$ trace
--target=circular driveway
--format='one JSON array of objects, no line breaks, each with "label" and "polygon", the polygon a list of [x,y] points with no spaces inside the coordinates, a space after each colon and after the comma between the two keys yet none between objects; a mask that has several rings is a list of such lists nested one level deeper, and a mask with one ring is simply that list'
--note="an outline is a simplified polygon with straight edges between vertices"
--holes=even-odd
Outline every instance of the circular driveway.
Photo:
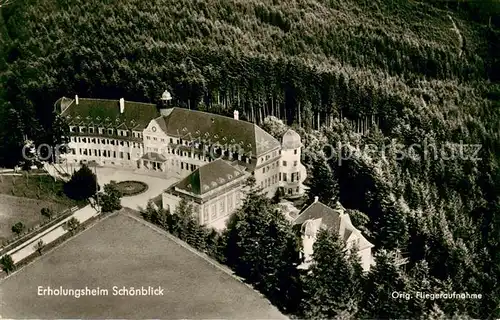
[{"label": "circular driveway", "polygon": [[143,193],[137,195],[124,197],[122,198],[121,202],[124,207],[128,207],[132,209],[138,209],[141,207],[145,208],[149,200],[163,193],[163,191],[169,187],[174,183],[178,181],[177,179],[150,175],[148,174],[128,169],[103,167],[98,167],[96,170],[98,182],[101,187],[113,180],[117,182],[131,180],[140,181],[145,183],[148,185],[148,189]]}]

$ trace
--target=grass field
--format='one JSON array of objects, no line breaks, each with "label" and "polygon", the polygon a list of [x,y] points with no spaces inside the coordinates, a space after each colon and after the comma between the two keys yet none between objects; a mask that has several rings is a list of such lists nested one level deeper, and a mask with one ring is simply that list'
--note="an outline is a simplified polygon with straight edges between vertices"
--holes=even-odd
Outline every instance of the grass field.
[{"label": "grass field", "polygon": [[0,194],[5,194],[33,199],[43,199],[65,204],[72,206],[76,205],[74,201],[66,197],[63,191],[64,181],[55,181],[50,175],[22,175],[18,176],[8,175],[0,175]]},{"label": "grass field", "polygon": [[[110,318],[215,319],[280,319],[285,318],[278,311],[251,289],[156,231],[124,215],[117,215],[101,222],[43,257],[0,283],[0,316],[4,318]],[[73,297],[37,296],[37,286],[45,286],[71,288],[104,288],[109,290],[109,296],[81,297],[77,299]],[[128,297],[112,296],[112,286],[126,287],[157,286],[164,288],[164,296]]]},{"label": "grass field", "polygon": [[82,204],[66,197],[63,191],[64,182],[60,181],[55,181],[52,177],[44,175],[36,175],[30,176],[23,175],[19,176],[9,175],[0,175],[0,244],[5,240],[14,236],[11,230],[12,225],[18,222],[22,222],[26,227],[26,229],[31,228],[43,221],[40,211],[43,207],[51,208],[57,214],[68,208]]},{"label": "grass field", "polygon": [[11,230],[11,227],[16,223],[20,221],[28,228],[32,227],[43,222],[44,219],[39,211],[45,207],[50,208],[55,212],[60,212],[67,207],[63,204],[58,203],[51,201],[30,199],[2,194],[0,194],[0,244],[5,240],[12,238],[14,235]]}]

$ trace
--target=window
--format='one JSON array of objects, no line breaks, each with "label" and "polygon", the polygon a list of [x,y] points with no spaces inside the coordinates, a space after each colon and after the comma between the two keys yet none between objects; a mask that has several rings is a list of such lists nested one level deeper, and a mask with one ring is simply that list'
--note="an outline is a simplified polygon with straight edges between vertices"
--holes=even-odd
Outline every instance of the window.
[{"label": "window", "polygon": [[286,167],[287,166],[287,162],[285,161],[283,161],[283,166]]},{"label": "window", "polygon": [[294,149],[294,153],[295,155],[299,152],[298,151],[297,149]]},{"label": "window", "polygon": [[225,212],[225,203],[224,199],[222,200],[220,200],[219,203],[219,211],[221,217]]},{"label": "window", "polygon": [[111,135],[113,134],[113,129],[108,129],[108,134]]},{"label": "window", "polygon": [[146,136],[146,139],[149,140],[150,140],[150,136]]},{"label": "window", "polygon": [[287,180],[287,174],[285,173],[283,173],[283,181],[286,182]]},{"label": "window", "polygon": [[123,159],[124,157],[124,156],[123,152],[120,152],[120,158]]},{"label": "window", "polygon": [[206,205],[204,206],[203,219],[205,223],[208,222],[209,218],[208,206]]},{"label": "window", "polygon": [[155,137],[152,138],[154,139],[152,140],[157,141],[157,138]]},{"label": "window", "polygon": [[292,195],[292,190],[290,187],[288,190],[288,194],[291,195]]},{"label": "window", "polygon": [[93,134],[94,132],[94,128],[90,127],[89,129],[89,133]]},{"label": "window", "polygon": [[261,188],[264,188],[264,181],[261,181]]},{"label": "window", "polygon": [[170,143],[173,143],[173,139],[171,137],[170,139]]},{"label": "window", "polygon": [[113,151],[113,158],[116,158],[116,151]]},{"label": "window", "polygon": [[217,217],[216,204],[212,204],[211,207],[211,218],[214,219]]},{"label": "window", "polygon": [[294,166],[297,166],[298,165],[298,161],[294,161]]},{"label": "window", "polygon": [[265,168],[266,170],[265,166],[262,170],[262,173],[265,173]]},{"label": "window", "polygon": [[231,195],[227,196],[228,206],[228,211],[231,211],[233,208],[233,194],[229,194]]},{"label": "window", "polygon": [[281,171],[279,174],[279,180],[280,182],[282,178],[281,177]]},{"label": "window", "polygon": [[299,193],[299,187],[296,187],[296,193]]},{"label": "window", "polygon": [[240,195],[239,191],[236,191],[235,195],[236,199],[236,206],[239,206],[240,204]]},{"label": "window", "polygon": [[296,173],[292,173],[291,176],[291,182],[294,182],[295,174]]},{"label": "window", "polygon": [[162,137],[161,142],[165,142],[165,138],[164,140]]}]

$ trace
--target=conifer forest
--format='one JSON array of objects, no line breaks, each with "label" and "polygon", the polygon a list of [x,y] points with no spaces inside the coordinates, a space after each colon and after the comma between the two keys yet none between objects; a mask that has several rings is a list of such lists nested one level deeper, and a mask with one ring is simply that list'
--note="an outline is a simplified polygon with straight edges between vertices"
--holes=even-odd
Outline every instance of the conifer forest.
[{"label": "conifer forest", "polygon": [[[335,191],[325,198],[336,197],[351,214],[375,247],[377,265],[366,275],[357,272],[350,261],[330,251],[341,250],[337,239],[326,233],[319,235],[318,251],[325,254],[307,283],[302,283],[300,299],[293,295],[294,314],[301,318],[441,318],[464,317],[491,319],[500,318],[500,1],[496,0],[286,0],[0,0],[0,167],[11,168],[19,162],[25,136],[37,143],[57,143],[54,104],[61,96],[125,100],[158,103],[164,90],[171,92],[175,106],[231,116],[239,109],[240,118],[257,124],[279,138],[281,126],[292,127],[301,135],[310,189]],[[377,154],[369,158],[359,155],[340,163],[321,148],[323,143],[334,145],[340,141],[356,146],[425,143],[438,145],[463,144],[481,146],[476,159],[418,159],[417,155],[400,160]],[[393,301],[390,291],[413,291],[482,293],[482,299],[452,300]],[[390,252],[399,252],[409,261],[402,268],[393,261]],[[316,288],[327,284],[334,277],[336,289],[325,292]]]}]

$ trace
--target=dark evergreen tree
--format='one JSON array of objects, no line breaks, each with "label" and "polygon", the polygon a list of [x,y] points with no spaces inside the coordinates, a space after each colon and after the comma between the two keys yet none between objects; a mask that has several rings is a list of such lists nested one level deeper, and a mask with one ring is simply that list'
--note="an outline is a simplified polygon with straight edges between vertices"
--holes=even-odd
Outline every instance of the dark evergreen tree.
[{"label": "dark evergreen tree", "polygon": [[320,230],[317,236],[317,239],[313,246],[313,262],[303,279],[304,295],[302,302],[302,309],[305,318],[312,319],[322,319],[351,318],[355,316],[358,310],[358,304],[362,297],[362,291],[360,285],[362,278],[359,262],[354,259],[349,259],[345,243],[339,239],[338,235],[330,231],[324,230]]},{"label": "dark evergreen tree", "polygon": [[0,263],[2,266],[2,270],[8,274],[9,273],[15,270],[15,265],[13,260],[11,256],[7,254],[5,254],[0,259]]},{"label": "dark evergreen tree", "polygon": [[308,194],[311,201],[313,201],[316,196],[319,197],[319,201],[329,206],[333,206],[337,202],[338,198],[338,192],[339,190],[337,181],[335,176],[327,162],[323,157],[319,156],[318,159],[313,160],[310,176],[308,179],[309,180],[308,187],[309,187]]},{"label": "dark evergreen tree", "polygon": [[102,212],[106,213],[111,212],[122,209],[121,203],[121,199],[122,195],[116,185],[116,182],[112,181],[108,184],[104,185],[104,192],[98,194],[99,199],[99,203],[101,207]]},{"label": "dark evergreen tree", "polygon": [[252,188],[247,193],[243,204],[230,219],[227,230],[225,231],[226,245],[225,255],[229,266],[233,268],[237,274],[243,277],[271,299],[274,303],[288,310],[295,310],[300,297],[297,266],[299,262],[299,244],[290,224],[285,219],[282,213],[275,208],[267,197],[261,193],[258,188]]},{"label": "dark evergreen tree", "polygon": [[370,270],[367,276],[364,293],[364,298],[362,303],[363,307],[358,316],[363,318],[378,319],[411,318],[413,315],[409,313],[408,303],[411,297],[406,294],[411,294],[407,277],[398,265],[395,253],[390,253],[384,250],[380,250],[376,255],[375,264]]},{"label": "dark evergreen tree", "polygon": [[69,181],[65,184],[64,189],[65,193],[71,198],[77,200],[82,200],[87,199],[95,195],[98,190],[97,181],[96,175],[92,172],[88,166],[84,165],[78,170],[74,173]]}]

